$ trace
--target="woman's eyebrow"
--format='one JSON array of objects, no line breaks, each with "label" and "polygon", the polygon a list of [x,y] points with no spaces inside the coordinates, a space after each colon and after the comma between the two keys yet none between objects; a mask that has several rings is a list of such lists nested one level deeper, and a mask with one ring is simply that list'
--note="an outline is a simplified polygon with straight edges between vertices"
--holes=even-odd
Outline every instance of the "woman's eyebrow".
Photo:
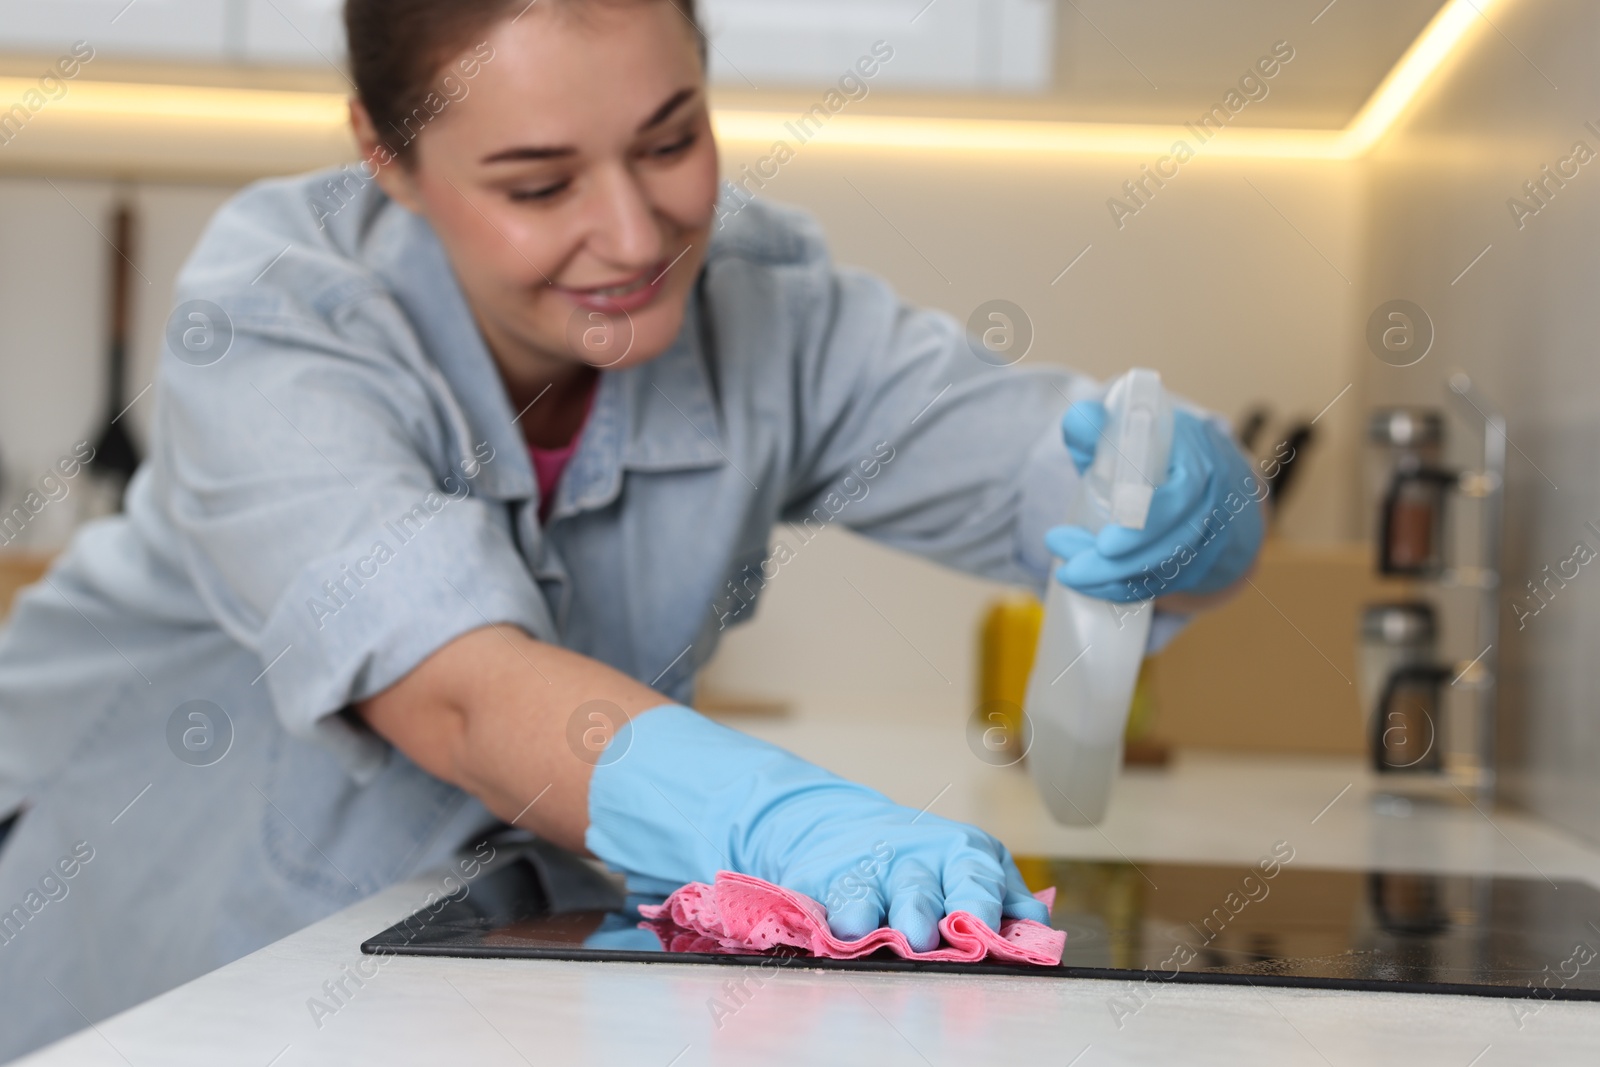
[{"label": "woman's eyebrow", "polygon": [[638,133],[646,132],[665,122],[681,107],[696,96],[697,88],[687,87],[678,91],[659,107],[639,128]]},{"label": "woman's eyebrow", "polygon": [[[484,157],[481,164],[546,160],[569,157],[576,154],[576,149],[570,146],[520,146],[503,150]],[[679,90],[659,107],[639,128],[638,132],[644,133],[664,123],[686,103],[695,97],[699,90],[691,87]]]},{"label": "woman's eyebrow", "polygon": [[568,157],[576,154],[576,149],[569,146],[522,146],[503,150],[484,157],[481,164],[490,164],[504,162],[533,161]]}]

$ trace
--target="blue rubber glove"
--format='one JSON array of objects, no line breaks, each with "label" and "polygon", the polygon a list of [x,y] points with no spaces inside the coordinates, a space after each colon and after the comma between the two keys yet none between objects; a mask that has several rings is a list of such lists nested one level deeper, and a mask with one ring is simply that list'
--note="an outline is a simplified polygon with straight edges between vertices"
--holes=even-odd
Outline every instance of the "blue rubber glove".
[{"label": "blue rubber glove", "polygon": [[722,727],[681,706],[668,705],[643,713],[619,730],[606,751],[620,754],[597,765],[590,785],[587,847],[594,855],[629,876],[630,890],[652,885],[662,893],[691,881],[712,882],[718,869],[748,874],[813,897],[827,907],[830,929],[841,939],[857,939],[888,922],[919,951],[936,948],[941,938],[936,924],[949,912],[966,911],[997,930],[1003,916],[1049,922],[1048,910],[1030,895],[1005,846],[981,830],[896,804],[880,793],[838,777],[769,744]]},{"label": "blue rubber glove", "polygon": [[[1265,535],[1261,502],[1266,490],[1236,445],[1212,423],[1181,410],[1174,412],[1174,431],[1167,479],[1155,492],[1143,531],[1109,524],[1096,536],[1079,527],[1061,526],[1050,531],[1045,542],[1052,553],[1066,562],[1056,571],[1060,582],[1089,597],[1118,602],[1131,602],[1179,592],[1203,595],[1226,589],[1249,572]],[[1103,404],[1093,401],[1074,403],[1062,421],[1066,445],[1080,474],[1087,470],[1102,439],[1108,415]]]}]

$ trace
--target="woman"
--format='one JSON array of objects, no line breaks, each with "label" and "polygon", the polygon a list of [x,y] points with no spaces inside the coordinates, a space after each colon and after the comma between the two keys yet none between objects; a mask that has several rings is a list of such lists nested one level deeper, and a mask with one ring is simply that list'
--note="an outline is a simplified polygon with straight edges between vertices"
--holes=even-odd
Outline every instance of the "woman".
[{"label": "woman", "polygon": [[179,279],[180,317],[197,325],[163,364],[149,458],[132,483],[125,516],[84,529],[45,582],[24,595],[0,646],[0,812],[23,811],[0,858],[0,907],[40,899],[0,944],[0,1055],[18,1052],[221,964],[447,857],[504,822],[599,857],[647,889],[743,870],[827,901],[832,928],[848,938],[888,922],[929,948],[947,911],[1044,919],[1001,844],[980,830],[909,809],[687,711],[694,675],[734,616],[728,584],[765,555],[774,523],[821,513],[867,535],[975,573],[1043,588],[1051,550],[1068,557],[1061,580],[1096,595],[1137,600],[1158,560],[1183,560],[1165,593],[1215,594],[1247,572],[1262,536],[1255,503],[1206,536],[1201,523],[1250,480],[1247,463],[1210,422],[1180,414],[1171,470],[1146,531],[1045,531],[1094,451],[1102,407],[1067,402],[1095,395],[1095,384],[1060,370],[997,370],[975,359],[951,319],[904,306],[879,279],[832,266],[814,224],[792,211],[752,203],[718,226],[718,158],[708,118],[701,38],[682,0],[348,0],[356,132],[370,167],[260,184],[220,211]]}]

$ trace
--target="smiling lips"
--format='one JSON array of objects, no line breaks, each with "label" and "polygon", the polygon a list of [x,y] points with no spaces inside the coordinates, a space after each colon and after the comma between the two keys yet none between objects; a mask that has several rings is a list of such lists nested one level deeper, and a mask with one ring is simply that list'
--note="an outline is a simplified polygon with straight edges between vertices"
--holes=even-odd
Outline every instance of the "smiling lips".
[{"label": "smiling lips", "polygon": [[552,287],[582,308],[611,315],[624,314],[639,310],[653,303],[664,287],[668,270],[668,261],[663,260],[625,281],[605,286],[579,289],[556,285]]}]

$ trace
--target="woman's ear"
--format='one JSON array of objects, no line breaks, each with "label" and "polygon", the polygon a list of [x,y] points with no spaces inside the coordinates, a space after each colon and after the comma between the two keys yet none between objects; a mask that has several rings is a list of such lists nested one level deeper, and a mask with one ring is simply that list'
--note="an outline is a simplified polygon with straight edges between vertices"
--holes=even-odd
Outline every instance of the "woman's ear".
[{"label": "woman's ear", "polygon": [[351,127],[366,169],[389,197],[414,214],[423,214],[422,201],[411,173],[378,134],[368,111],[359,99],[352,98],[349,103]]}]

